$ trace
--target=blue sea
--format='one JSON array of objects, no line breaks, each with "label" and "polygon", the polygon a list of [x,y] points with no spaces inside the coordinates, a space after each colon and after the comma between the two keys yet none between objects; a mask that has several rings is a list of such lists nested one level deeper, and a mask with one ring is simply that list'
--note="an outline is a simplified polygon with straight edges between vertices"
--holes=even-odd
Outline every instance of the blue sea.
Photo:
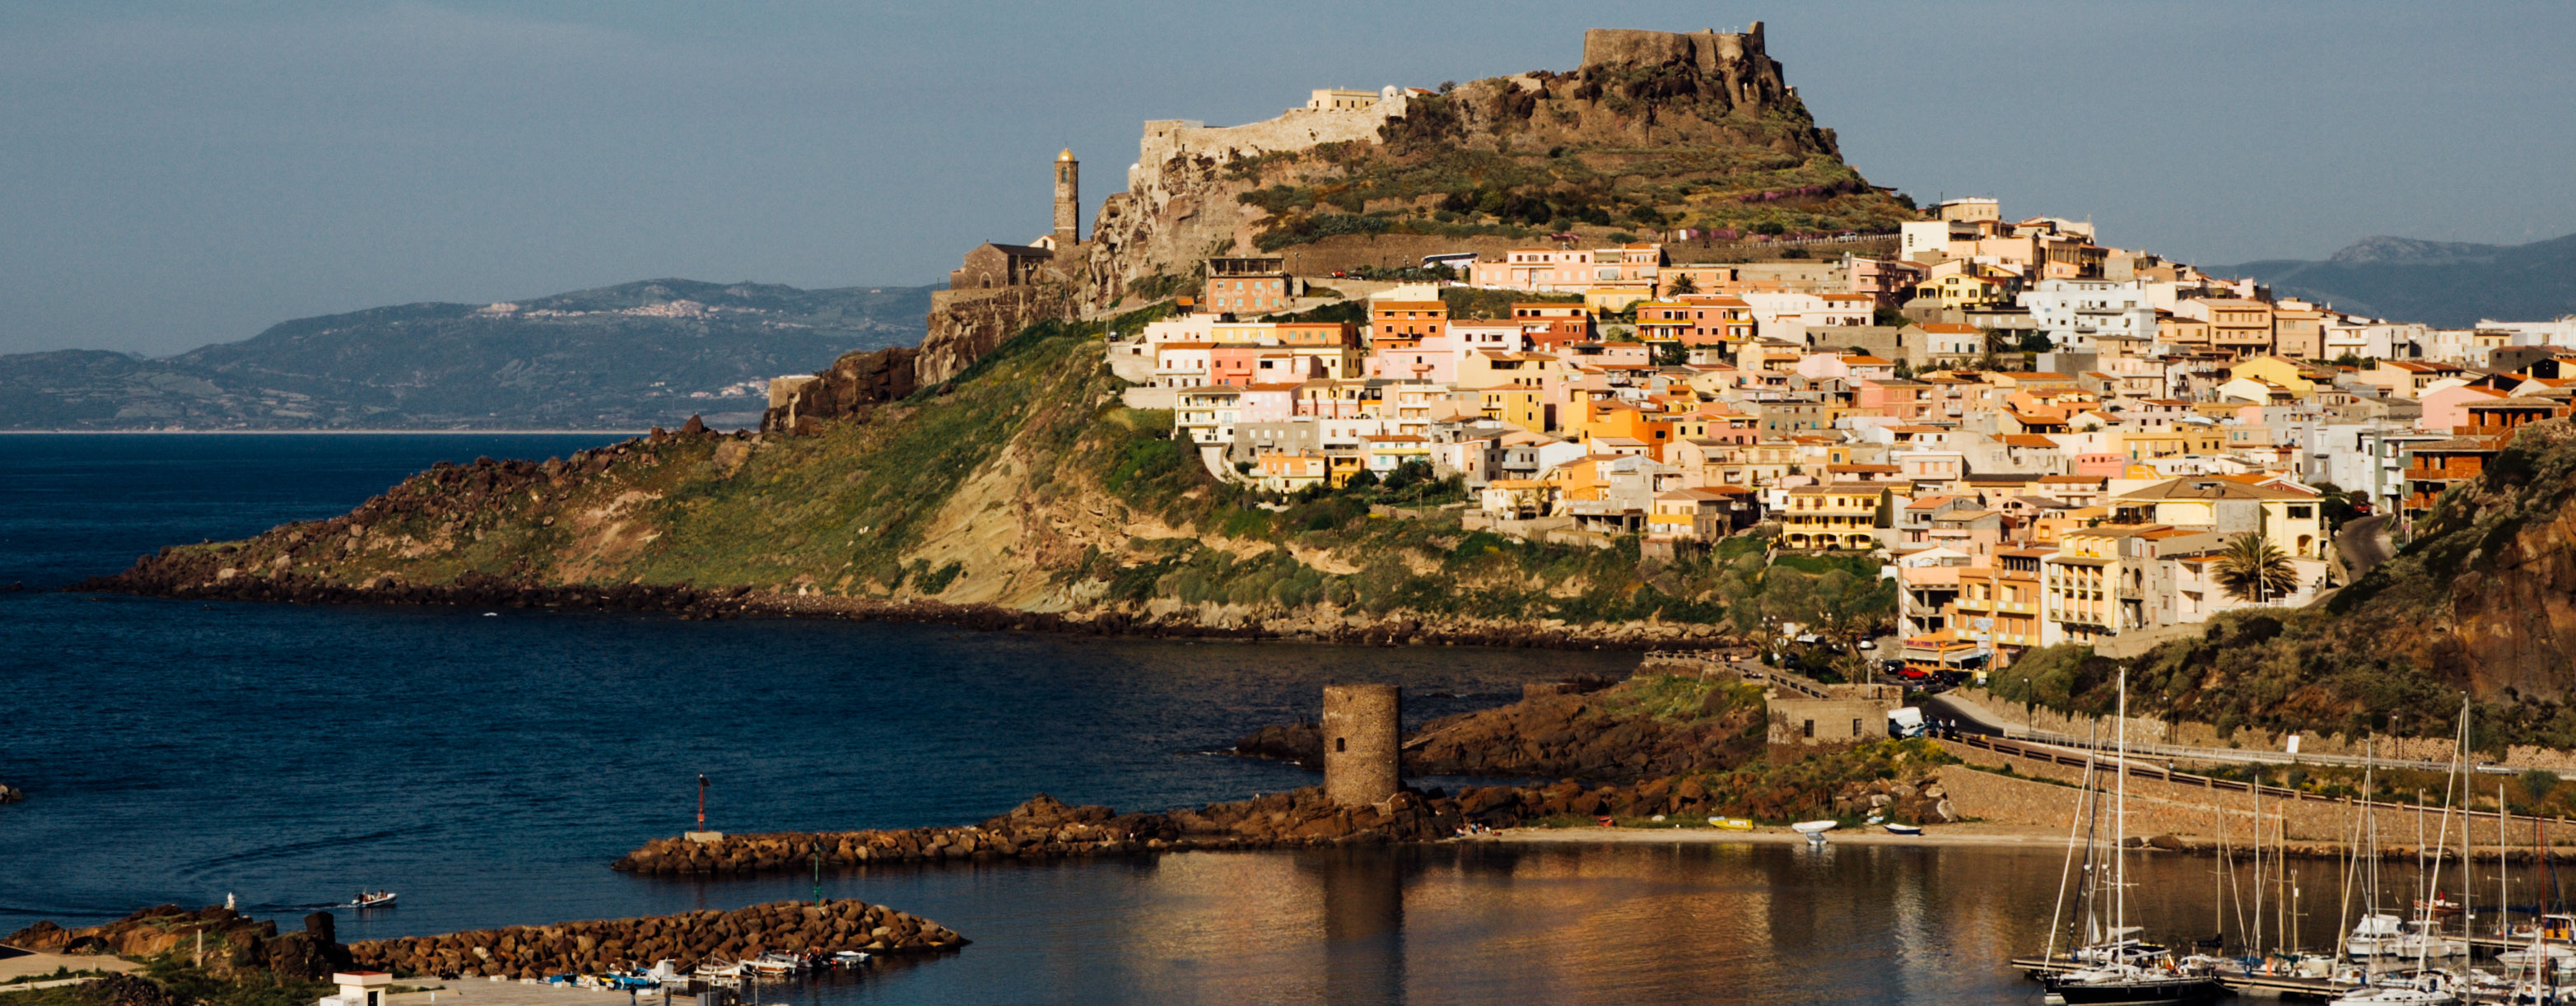
[{"label": "blue sea", "polygon": [[[934,918],[977,941],[963,953],[765,991],[762,999],[809,1003],[1176,1002],[2035,1002],[2000,961],[2039,943],[2061,864],[2057,851],[1623,844],[1190,854],[1111,860],[897,867],[740,879],[635,878],[606,868],[623,851],[691,827],[698,773],[710,776],[709,827],[735,832],[978,822],[1040,791],[1073,802],[1160,810],[1313,784],[1302,769],[1222,753],[1256,726],[1314,717],[1319,686],[1332,679],[1403,683],[1412,720],[1509,701],[1525,681],[1628,671],[1633,654],[1116,640],[825,620],[686,621],[653,614],[187,602],[59,591],[167,544],[247,536],[280,522],[336,515],[438,460],[561,456],[611,438],[573,435],[0,435],[0,584],[26,587],[0,595],[0,779],[32,795],[0,810],[0,933],[36,920],[93,924],[154,903],[240,903],[284,923],[366,887],[401,891],[398,909],[339,915],[344,939],[722,907],[815,894],[866,898]],[[2174,881],[2131,902],[2201,924],[2206,866],[2173,863]]]}]

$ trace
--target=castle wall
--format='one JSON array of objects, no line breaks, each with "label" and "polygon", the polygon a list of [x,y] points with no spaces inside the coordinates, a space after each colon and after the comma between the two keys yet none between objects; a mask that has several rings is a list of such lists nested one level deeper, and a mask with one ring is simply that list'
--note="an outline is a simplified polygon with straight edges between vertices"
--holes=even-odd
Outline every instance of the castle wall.
[{"label": "castle wall", "polygon": [[1326,798],[1338,805],[1352,807],[1379,804],[1400,791],[1399,759],[1401,703],[1399,686],[1372,684],[1325,685],[1321,725],[1324,742],[1324,786]]},{"label": "castle wall", "polygon": [[1390,119],[1404,117],[1408,101],[1400,95],[1359,110],[1290,109],[1270,120],[1229,127],[1208,127],[1196,120],[1149,120],[1145,125],[1137,164],[1130,170],[1128,192],[1160,204],[1163,166],[1176,157],[1204,156],[1221,162],[1273,151],[1306,149],[1322,143],[1352,141],[1377,142],[1379,129]]}]

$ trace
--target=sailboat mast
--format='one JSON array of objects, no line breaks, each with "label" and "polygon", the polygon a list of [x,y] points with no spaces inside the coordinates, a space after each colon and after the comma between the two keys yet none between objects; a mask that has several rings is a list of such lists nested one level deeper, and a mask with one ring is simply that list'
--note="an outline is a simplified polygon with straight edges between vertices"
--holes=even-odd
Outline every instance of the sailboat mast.
[{"label": "sailboat mast", "polygon": [[2059,922],[2067,917],[2065,912],[2069,882],[2073,875],[2077,837],[2082,831],[2085,819],[2086,805],[2094,793],[2096,775],[2093,762],[2088,758],[2074,814],[2070,817],[2070,833],[2066,859],[2061,872],[2061,881],[2056,904],[2053,908],[2047,945],[2044,949],[2043,960],[2053,960]]},{"label": "sailboat mast", "polygon": [[2126,760],[2126,666],[2120,669],[2118,685],[2118,714],[2115,723],[2117,742],[2118,801],[2115,816],[2114,874],[2117,887],[2115,893],[2115,933],[2125,928],[2125,838],[2125,793],[2128,774]]}]

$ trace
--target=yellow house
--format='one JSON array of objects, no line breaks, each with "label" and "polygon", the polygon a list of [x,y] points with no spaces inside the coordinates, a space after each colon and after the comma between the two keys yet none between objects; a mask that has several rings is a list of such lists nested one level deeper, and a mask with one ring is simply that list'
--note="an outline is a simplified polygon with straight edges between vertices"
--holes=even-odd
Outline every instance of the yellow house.
[{"label": "yellow house", "polygon": [[1322,483],[1325,478],[1325,461],[1321,455],[1310,453],[1295,453],[1268,451],[1258,457],[1257,478],[1262,489],[1280,493],[1293,493],[1309,486]]},{"label": "yellow house", "polygon": [[1504,388],[1487,388],[1478,392],[1480,412],[1485,417],[1533,432],[1550,432],[1554,424],[1548,422],[1550,411],[1541,388],[1508,387]]},{"label": "yellow house", "polygon": [[2225,431],[2219,427],[2190,424],[2158,429],[2113,431],[2117,437],[2117,449],[2124,451],[2133,462],[2190,455],[2217,455],[2227,453],[2228,443]]},{"label": "yellow house", "polygon": [[2228,535],[2257,530],[2293,560],[2324,560],[2329,546],[2317,497],[2301,491],[2259,483],[2241,476],[2195,476],[2168,480],[2115,496],[2110,503],[2122,520],[2150,520],[2160,524],[2217,531]]},{"label": "yellow house", "polygon": [[1915,299],[1946,308],[1961,308],[2005,304],[2010,302],[2019,284],[2013,276],[1953,274],[1931,278],[1915,285]]},{"label": "yellow house", "polygon": [[2306,399],[2314,390],[2315,384],[2304,376],[2301,367],[2295,362],[2276,355],[2264,355],[2246,358],[2231,365],[2228,371],[2231,379],[2259,379],[2288,390],[2295,398]]},{"label": "yellow house", "polygon": [[1792,489],[1788,495],[1788,508],[1778,513],[1782,527],[1780,539],[1785,548],[1874,550],[1878,545],[1877,532],[1888,497],[1886,486],[1876,483],[1852,482],[1804,486]]}]

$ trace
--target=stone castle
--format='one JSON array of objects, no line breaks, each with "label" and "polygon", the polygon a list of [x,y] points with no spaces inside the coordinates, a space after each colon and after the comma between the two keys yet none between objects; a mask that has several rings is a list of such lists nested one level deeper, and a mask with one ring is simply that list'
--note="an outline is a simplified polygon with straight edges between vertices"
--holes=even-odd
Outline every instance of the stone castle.
[{"label": "stone castle", "polygon": [[[946,381],[1025,324],[1106,310],[1128,298],[1132,287],[1160,280],[1158,290],[1187,289],[1199,263],[1212,255],[1246,254],[1265,214],[1236,197],[1271,180],[1262,170],[1229,170],[1248,159],[1335,143],[1385,144],[1429,98],[1446,102],[1438,142],[1498,146],[1613,141],[1630,145],[1747,142],[1747,124],[1774,110],[1805,118],[1777,63],[1764,52],[1762,25],[1757,22],[1741,33],[1595,29],[1585,32],[1581,67],[1571,73],[1539,72],[1474,81],[1443,94],[1388,85],[1375,91],[1318,89],[1301,105],[1259,122],[1216,128],[1192,119],[1145,122],[1137,160],[1126,169],[1127,188],[1102,200],[1087,241],[1082,233],[1078,162],[1068,148],[1052,162],[1053,212],[1050,231],[1026,244],[987,242],[966,253],[945,290],[934,294],[927,335],[912,363],[918,387]],[[1834,151],[1830,132],[1806,126],[1804,133],[1760,140],[1774,148]],[[1655,115],[1657,103],[1692,102],[1704,109],[1699,116]]]}]

